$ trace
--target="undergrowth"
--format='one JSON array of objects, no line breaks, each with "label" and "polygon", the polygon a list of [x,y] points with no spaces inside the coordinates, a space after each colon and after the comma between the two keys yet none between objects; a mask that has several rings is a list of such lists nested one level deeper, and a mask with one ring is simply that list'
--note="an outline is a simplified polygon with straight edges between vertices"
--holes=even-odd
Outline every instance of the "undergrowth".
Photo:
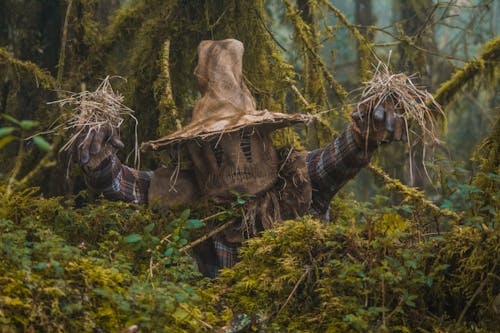
[{"label": "undergrowth", "polygon": [[[345,203],[345,199],[335,200],[332,207],[336,212],[336,223],[326,223],[310,217],[289,221],[247,242],[241,251],[242,261],[232,269],[226,269],[217,279],[210,281],[197,272],[194,260],[180,250],[200,234],[203,220],[193,217],[201,213],[185,211],[161,215],[141,206],[99,199],[89,204],[85,191],[72,199],[46,198],[37,194],[37,188],[18,189],[0,206],[0,249],[3,259],[0,263],[0,326],[3,332],[26,331],[91,331],[118,332],[136,325],[143,332],[155,331],[178,332],[211,331],[226,325],[237,316],[243,314],[252,318],[246,331],[341,332],[494,332],[498,324],[499,235],[497,210],[481,210],[489,223],[471,223],[470,219],[449,222],[448,230],[439,232],[414,219],[414,207],[406,204],[395,207],[388,206],[389,198],[381,195],[372,203]],[[456,185],[453,210],[467,214],[468,206],[459,206],[461,196],[479,194],[480,188]],[[499,179],[489,175],[498,186]],[[442,205],[450,205],[446,198]]]},{"label": "undergrowth", "polygon": [[30,331],[73,332],[117,332],[136,324],[144,331],[181,331],[192,332],[201,325],[197,318],[202,316],[196,308],[200,298],[195,290],[203,281],[191,257],[180,253],[179,249],[186,244],[189,231],[202,226],[199,220],[189,218],[189,210],[173,220],[153,213],[145,208],[130,204],[108,202],[104,200],[80,207],[73,201],[60,198],[44,198],[36,194],[37,189],[27,189],[14,194],[0,206],[0,251],[3,259],[0,264],[0,327],[2,332]]},{"label": "undergrowth", "polygon": [[355,207],[341,213],[341,218],[331,225],[309,217],[285,223],[276,229],[265,232],[262,237],[250,240],[242,252],[243,260],[234,269],[226,270],[213,284],[209,294],[213,302],[224,308],[228,319],[244,313],[253,316],[254,328],[262,331],[291,332],[494,332],[498,326],[498,310],[495,306],[500,291],[498,287],[499,238],[497,221],[494,229],[483,230],[474,226],[456,225],[451,227],[450,231],[426,233],[423,228],[407,218],[410,207],[378,209],[357,203]]}]

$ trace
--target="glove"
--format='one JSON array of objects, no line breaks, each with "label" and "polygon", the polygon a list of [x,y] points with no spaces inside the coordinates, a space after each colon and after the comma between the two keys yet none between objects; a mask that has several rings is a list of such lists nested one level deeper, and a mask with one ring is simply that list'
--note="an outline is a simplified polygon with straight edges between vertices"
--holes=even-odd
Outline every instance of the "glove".
[{"label": "glove", "polygon": [[354,131],[354,136],[358,147],[376,148],[379,144],[394,141],[407,141],[406,126],[403,117],[396,112],[392,103],[387,101],[375,107],[372,111],[365,105],[360,105],[356,111],[351,114],[352,121],[351,125]]},{"label": "glove", "polygon": [[95,129],[91,129],[88,131],[82,133],[74,146],[80,165],[85,168],[92,170],[96,169],[104,160],[115,154],[118,149],[124,148],[124,144],[120,139],[119,130],[108,125]]}]

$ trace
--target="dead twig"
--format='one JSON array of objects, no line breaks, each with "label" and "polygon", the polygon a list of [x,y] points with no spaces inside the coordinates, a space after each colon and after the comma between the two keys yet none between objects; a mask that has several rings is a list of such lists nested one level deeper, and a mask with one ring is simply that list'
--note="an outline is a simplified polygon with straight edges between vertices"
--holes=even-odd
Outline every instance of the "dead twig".
[{"label": "dead twig", "polygon": [[497,265],[497,263],[495,263],[492,268],[480,284],[462,311],[460,315],[457,324],[461,323],[466,313],[472,304],[474,300],[481,292],[484,287],[485,287],[488,280],[495,270]]},{"label": "dead twig", "polygon": [[195,246],[201,243],[207,239],[212,237],[217,234],[221,232],[231,225],[235,220],[236,219],[232,219],[227,222],[214,229],[208,233],[199,238],[192,242],[186,245],[179,250],[179,252],[184,252],[189,250]]},{"label": "dead twig", "polygon": [[279,310],[276,316],[277,318],[287,305],[297,290],[298,288],[305,278],[309,273],[311,269],[308,267],[296,283],[294,287],[284,303]]},{"label": "dead twig", "polygon": [[187,312],[196,320],[201,323],[204,327],[208,328],[208,329],[213,331],[214,329],[214,327],[204,321],[199,318],[196,317],[193,313],[186,305],[181,303],[181,304],[178,305]]}]

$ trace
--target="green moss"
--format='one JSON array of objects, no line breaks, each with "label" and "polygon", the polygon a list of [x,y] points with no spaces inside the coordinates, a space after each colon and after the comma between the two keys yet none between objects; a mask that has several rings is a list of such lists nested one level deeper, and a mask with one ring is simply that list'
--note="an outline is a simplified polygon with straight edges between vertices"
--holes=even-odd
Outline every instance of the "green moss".
[{"label": "green moss", "polygon": [[442,84],[435,94],[434,96],[437,102],[444,106],[450,102],[461,90],[465,85],[470,83],[477,79],[479,75],[486,74],[491,76],[490,80],[494,81],[498,76],[499,69],[498,64],[500,61],[500,37],[491,40],[485,45],[482,53],[475,59],[467,62],[464,67],[456,71],[452,78]]},{"label": "green moss", "polygon": [[[204,317],[197,309],[198,296],[194,289],[203,282],[191,258],[178,252],[188,234],[187,222],[189,211],[175,220],[168,220],[139,206],[101,201],[96,204],[79,208],[71,201],[65,201],[60,198],[45,199],[36,195],[36,189],[29,189],[11,196],[8,201],[2,200],[0,204],[0,251],[3,259],[0,265],[0,284],[2,291],[0,298],[0,328],[4,331],[32,330],[39,331],[90,331],[98,329],[108,332],[119,332],[134,324],[146,331],[199,331],[200,320]],[[178,239],[166,243],[160,240],[169,234],[178,235]]]},{"label": "green moss", "polygon": [[56,85],[55,79],[52,77],[48,71],[40,68],[35,64],[29,61],[22,61],[13,57],[5,48],[0,48],[0,64],[4,66],[14,66],[17,70],[20,75],[24,75],[26,76],[31,75],[34,81],[38,85],[43,89],[55,89]]},{"label": "green moss", "polygon": [[[490,232],[486,235],[473,228],[457,227],[437,237],[423,237],[422,226],[405,218],[403,212],[388,208],[383,213],[355,203],[346,207],[337,206],[335,224],[326,224],[308,217],[286,222],[277,228],[265,232],[261,237],[249,240],[242,250],[242,261],[233,269],[224,271],[207,292],[211,300],[230,313],[227,318],[243,313],[259,318],[262,331],[286,331],[317,332],[330,331],[357,332],[364,330],[383,332],[425,330],[450,331],[466,331],[475,326],[477,332],[494,332],[496,315],[489,305],[498,292],[495,288],[494,275],[490,276],[480,295],[470,304],[466,315],[461,316],[461,310],[487,275],[497,271],[498,255],[490,255],[498,242],[498,232]],[[477,245],[482,236],[483,244]]]}]

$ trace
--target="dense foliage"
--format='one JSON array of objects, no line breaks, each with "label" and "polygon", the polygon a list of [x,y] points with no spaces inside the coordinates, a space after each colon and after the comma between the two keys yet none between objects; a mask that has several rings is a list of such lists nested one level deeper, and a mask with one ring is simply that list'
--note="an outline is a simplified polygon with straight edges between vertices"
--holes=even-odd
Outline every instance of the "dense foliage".
[{"label": "dense foliage", "polygon": [[0,265],[2,293],[0,297],[0,316],[2,331],[50,331],[73,332],[100,331],[104,332],[115,331],[137,324],[145,331],[180,329],[191,331],[198,327],[198,323],[184,303],[196,302],[199,298],[194,289],[202,280],[191,257],[179,254],[179,249],[186,244],[187,230],[201,226],[201,221],[189,218],[189,210],[182,214],[177,220],[168,220],[139,206],[101,201],[78,208],[73,201],[60,198],[46,199],[35,194],[38,189],[28,189],[11,195],[8,201],[3,201],[0,215],[1,249],[2,261]]},{"label": "dense foliage", "polygon": [[[237,323],[247,331],[358,332],[498,332],[500,313],[500,121],[497,113],[500,46],[496,16],[500,5],[494,1],[330,1],[322,0],[214,1],[0,0],[0,55],[0,283],[0,331],[5,332],[157,332],[236,331]],[[427,86],[446,111],[442,144],[429,159],[426,147],[397,145],[380,148],[368,169],[336,196],[331,206],[330,223],[307,217],[287,222],[246,243],[241,251],[242,261],[213,281],[201,276],[188,249],[212,227],[236,216],[245,196],[225,208],[205,202],[196,207],[159,213],[131,203],[111,202],[84,191],[78,168],[71,164],[72,157],[57,152],[70,134],[59,128],[50,133],[43,132],[68,117],[67,110],[49,103],[65,96],[64,91],[92,90],[107,74],[126,78],[112,82],[139,119],[139,140],[148,140],[172,131],[189,121],[189,113],[198,97],[192,72],[196,64],[196,47],[202,39],[238,38],[245,44],[244,75],[259,107],[282,112],[308,112],[322,114],[309,128],[279,131],[273,139],[278,144],[312,149],[327,142],[342,129],[357,97],[347,93],[371,77],[371,65],[381,59],[391,65],[395,72],[419,73],[417,81]],[[178,156],[143,156],[143,169],[169,163]],[[133,128],[122,127],[122,136],[129,150],[121,153],[124,162],[132,146]]]}]

